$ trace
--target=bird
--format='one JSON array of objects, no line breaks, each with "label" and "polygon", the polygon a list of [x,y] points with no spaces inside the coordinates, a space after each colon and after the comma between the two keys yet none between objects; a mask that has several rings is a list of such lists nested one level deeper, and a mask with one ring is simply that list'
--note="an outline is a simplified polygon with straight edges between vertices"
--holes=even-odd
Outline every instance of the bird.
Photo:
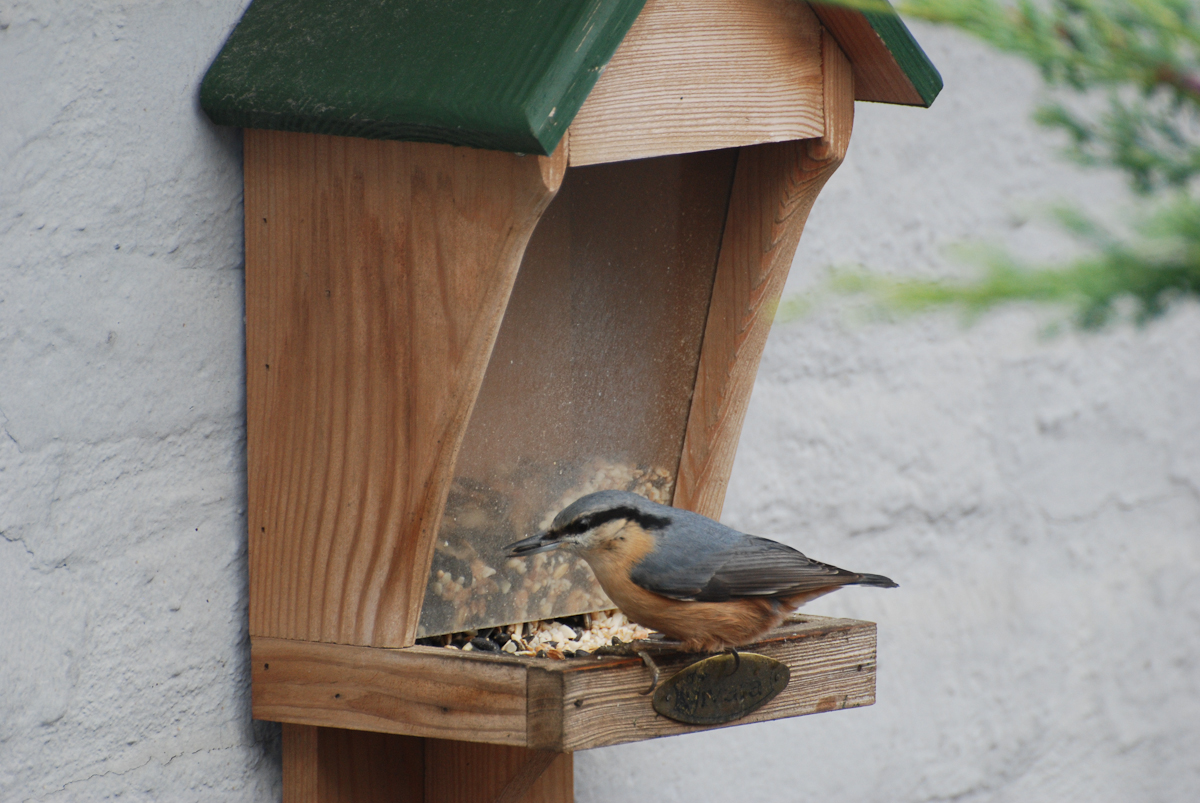
[{"label": "bird", "polygon": [[892,588],[898,585],[885,576],[847,571],[809,558],[786,544],[741,532],[702,515],[656,503],[629,491],[605,490],[584,495],[559,512],[548,529],[503,547],[508,557],[521,557],[560,548],[573,552],[586,561],[606,594],[631,620],[681,643],[684,652],[722,652],[755,642],[802,604],[849,584]]}]

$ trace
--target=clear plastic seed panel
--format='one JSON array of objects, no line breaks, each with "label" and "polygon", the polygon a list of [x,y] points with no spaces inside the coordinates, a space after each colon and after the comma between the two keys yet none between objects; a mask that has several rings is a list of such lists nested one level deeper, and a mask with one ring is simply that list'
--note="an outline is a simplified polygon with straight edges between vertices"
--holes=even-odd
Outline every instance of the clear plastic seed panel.
[{"label": "clear plastic seed panel", "polygon": [[547,527],[556,513],[582,495],[601,489],[627,489],[664,504],[671,501],[689,410],[736,158],[732,149],[571,169],[529,243],[462,447],[439,533],[420,622],[420,636],[565,616],[612,607],[583,561],[562,550],[513,560],[503,557],[503,546]]}]

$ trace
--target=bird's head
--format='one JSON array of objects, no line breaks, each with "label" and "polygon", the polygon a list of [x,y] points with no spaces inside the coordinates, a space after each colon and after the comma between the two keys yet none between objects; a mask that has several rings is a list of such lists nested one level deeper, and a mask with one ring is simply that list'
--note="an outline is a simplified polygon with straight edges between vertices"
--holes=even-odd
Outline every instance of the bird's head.
[{"label": "bird's head", "polygon": [[545,531],[506,546],[505,551],[507,557],[525,556],[563,547],[582,553],[601,548],[615,538],[629,521],[637,522],[643,529],[657,529],[670,524],[672,508],[657,504],[631,492],[610,490],[592,493],[580,498],[557,514],[549,528]]}]

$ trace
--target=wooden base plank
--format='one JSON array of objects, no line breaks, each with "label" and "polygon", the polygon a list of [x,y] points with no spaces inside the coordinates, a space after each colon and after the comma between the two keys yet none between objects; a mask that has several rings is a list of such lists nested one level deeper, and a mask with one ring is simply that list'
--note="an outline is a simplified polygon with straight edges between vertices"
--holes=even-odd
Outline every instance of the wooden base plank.
[{"label": "wooden base plank", "polygon": [[[637,657],[603,656],[562,661],[472,653],[429,647],[386,649],[253,637],[253,715],[260,719],[536,748],[564,752],[709,729],[672,721],[655,712],[646,691],[652,675]],[[733,725],[868,705],[874,703],[876,631],[874,623],[802,616],[784,625],[758,644],[744,648],[787,663],[792,677],[789,687],[769,703]],[[695,654],[671,653],[657,658],[664,681],[699,657]]]},{"label": "wooden base plank", "polygon": [[252,637],[252,701],[255,718],[342,728],[516,745],[526,744],[527,668],[519,664],[468,661],[447,662],[440,652],[429,648],[387,649]]}]

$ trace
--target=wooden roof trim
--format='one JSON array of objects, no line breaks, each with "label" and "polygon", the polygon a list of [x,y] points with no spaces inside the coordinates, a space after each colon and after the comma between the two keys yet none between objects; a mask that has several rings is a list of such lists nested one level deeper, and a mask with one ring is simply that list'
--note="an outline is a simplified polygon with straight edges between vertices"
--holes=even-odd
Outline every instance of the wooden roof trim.
[{"label": "wooden roof trim", "polygon": [[856,100],[870,101],[926,107],[930,106],[943,87],[941,76],[896,13],[865,12],[830,3],[810,3],[824,26],[839,43],[853,65]]},{"label": "wooden roof trim", "polygon": [[824,133],[823,108],[822,26],[806,3],[787,0],[649,0],[571,124],[571,162],[573,166],[817,137]]}]

